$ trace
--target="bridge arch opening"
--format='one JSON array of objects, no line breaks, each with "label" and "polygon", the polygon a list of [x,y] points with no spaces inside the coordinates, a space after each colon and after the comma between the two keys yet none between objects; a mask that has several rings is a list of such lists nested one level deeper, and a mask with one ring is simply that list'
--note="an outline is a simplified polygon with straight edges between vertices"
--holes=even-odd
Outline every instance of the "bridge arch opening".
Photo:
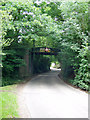
[{"label": "bridge arch opening", "polygon": [[[55,48],[40,47],[34,47],[36,48],[32,48],[30,51],[30,63],[29,67],[30,65],[30,70],[31,74],[39,73],[49,71],[51,67],[52,68],[54,67],[59,68],[60,68],[60,65],[56,56],[59,54],[57,53],[61,51]],[[56,64],[54,66],[51,64]]]}]

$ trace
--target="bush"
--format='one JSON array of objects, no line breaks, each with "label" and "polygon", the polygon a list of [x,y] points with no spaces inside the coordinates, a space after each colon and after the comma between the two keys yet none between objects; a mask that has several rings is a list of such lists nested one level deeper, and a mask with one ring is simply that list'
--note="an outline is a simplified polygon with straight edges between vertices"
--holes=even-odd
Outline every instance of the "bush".
[{"label": "bush", "polygon": [[25,50],[20,48],[15,49],[17,48],[12,48],[10,45],[8,49],[8,46],[6,49],[5,47],[3,51],[6,55],[2,57],[3,66],[2,71],[2,76],[5,77],[14,77],[19,75],[19,67],[23,65],[25,65],[25,63],[23,59],[23,55],[25,55],[20,53],[22,52],[23,54]]},{"label": "bush", "polygon": [[42,56],[36,55],[34,61],[34,73],[38,73],[45,72],[50,70],[50,64],[51,66],[50,59],[49,58],[41,55]]}]

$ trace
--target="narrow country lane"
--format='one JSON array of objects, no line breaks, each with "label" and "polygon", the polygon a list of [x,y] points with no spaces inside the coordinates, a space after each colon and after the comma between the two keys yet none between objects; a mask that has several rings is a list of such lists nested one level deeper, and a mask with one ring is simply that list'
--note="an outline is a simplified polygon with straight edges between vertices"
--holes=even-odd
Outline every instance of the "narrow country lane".
[{"label": "narrow country lane", "polygon": [[[37,118],[88,118],[88,94],[84,92],[74,88],[68,85],[61,80],[60,79],[58,76],[59,71],[57,70],[53,70],[47,73],[41,74],[37,76],[31,80],[24,86],[23,91],[21,91],[21,97],[23,96],[23,99],[21,98],[23,100],[23,105],[24,103],[25,107],[24,117]],[[26,112],[26,110],[28,111],[28,115],[25,116]]]}]

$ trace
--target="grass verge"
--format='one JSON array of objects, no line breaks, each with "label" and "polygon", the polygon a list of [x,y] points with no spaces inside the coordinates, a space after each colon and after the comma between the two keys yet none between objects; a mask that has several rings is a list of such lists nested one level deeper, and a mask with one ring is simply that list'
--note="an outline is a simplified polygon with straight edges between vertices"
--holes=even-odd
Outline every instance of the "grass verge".
[{"label": "grass verge", "polygon": [[0,87],[0,120],[3,118],[18,118],[19,117],[18,112],[17,96],[14,92],[11,92],[15,90],[15,86],[13,85],[14,86],[10,86]]}]

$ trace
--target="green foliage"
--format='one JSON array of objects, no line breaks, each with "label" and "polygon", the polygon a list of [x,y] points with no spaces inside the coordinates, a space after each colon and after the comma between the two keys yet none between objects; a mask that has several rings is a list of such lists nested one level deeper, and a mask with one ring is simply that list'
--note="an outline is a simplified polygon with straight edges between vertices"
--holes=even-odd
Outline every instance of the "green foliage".
[{"label": "green foliage", "polygon": [[71,18],[76,18],[79,22],[80,27],[81,27],[84,32],[88,30],[88,2],[85,2],[81,1],[83,2],[74,1],[70,2],[62,2],[61,7],[60,5],[64,19],[70,18],[73,17]]},{"label": "green foliage", "polygon": [[[15,74],[17,75],[19,67],[20,66],[25,65],[22,63],[24,63],[22,59],[25,54],[26,49],[28,48],[28,49],[32,48],[34,39],[36,42],[36,46],[44,46],[57,48],[61,50],[61,51],[57,57],[57,58],[61,65],[62,76],[65,78],[72,78],[72,84],[73,84],[85,90],[89,90],[89,80],[90,74],[89,76],[90,64],[90,52],[89,47],[90,45],[88,41],[88,2],[83,1],[83,2],[76,1],[66,2],[65,1],[59,2],[53,2],[39,1],[39,3],[26,0],[27,1],[15,0],[6,0],[8,1],[2,0],[0,4],[0,6],[1,10],[0,10],[2,26],[1,25],[2,35],[2,46],[4,55],[3,56],[3,76],[12,76]],[[46,57],[37,56],[34,61],[34,65],[35,73],[38,72],[49,70],[50,62]],[[38,58],[38,63],[37,61]]]},{"label": "green foliage", "polygon": [[84,46],[84,48],[82,48],[79,52],[79,56],[78,57],[80,58],[79,69],[77,70],[75,70],[76,75],[74,81],[73,79],[73,84],[76,85],[82,89],[86,90],[90,90],[89,86],[90,87],[89,85],[90,83],[89,69],[90,69],[88,65],[87,53],[88,51],[88,46]]},{"label": "green foliage", "polygon": [[[23,58],[25,54],[26,50],[32,48],[32,41],[35,40],[36,40],[36,45],[40,44],[39,43],[39,39],[43,40],[48,33],[46,30],[46,26],[50,27],[49,26],[49,22],[51,24],[53,21],[51,17],[46,15],[47,14],[41,14],[41,12],[40,8],[35,7],[30,1],[30,3],[18,1],[16,0],[12,2],[13,1],[7,0],[9,1],[2,1],[0,4],[2,16],[2,48],[3,48],[2,50],[4,54],[2,57],[3,62],[3,66],[2,70],[3,74],[3,77],[7,78],[8,77],[17,77],[19,73],[19,67],[25,65]],[[41,42],[41,46],[43,44],[47,45],[46,44],[45,40],[44,42]],[[4,81],[8,81],[9,82],[6,78]],[[3,82],[6,83],[8,82]],[[12,83],[11,81],[10,84]]]},{"label": "green foliage", "polygon": [[[50,70],[50,67],[51,63],[49,62],[51,62],[49,58],[50,57],[40,56],[36,55],[34,59],[34,73],[38,73],[45,72]],[[37,60],[38,58],[38,62]]]},{"label": "green foliage", "polygon": [[14,77],[19,75],[19,67],[25,65],[25,63],[23,59],[26,49],[23,47],[17,44],[13,44],[13,45],[5,47],[4,46],[3,53],[4,51],[5,55],[4,54],[2,58],[3,66],[3,70],[2,68],[3,76],[4,77]]},{"label": "green foliage", "polygon": [[85,3],[81,2],[68,2],[68,3],[62,2],[61,6],[63,17],[65,21],[63,23],[61,27],[61,34],[60,32],[61,38],[62,38],[60,42],[61,44],[61,51],[59,61],[61,62],[62,74],[65,79],[68,78],[72,78],[74,79],[70,81],[72,84],[77,86],[81,88],[82,89],[86,90],[90,90],[89,85],[90,84],[89,77],[89,70],[90,68],[88,66],[90,56],[88,42],[87,29],[88,31],[88,4],[86,1]]},{"label": "green foliage", "polygon": [[24,80],[16,76],[12,77],[11,78],[8,74],[8,76],[2,77],[2,85],[0,85],[0,87],[4,87],[8,85],[13,85],[23,82]]},{"label": "green foliage", "polygon": [[35,0],[34,3],[36,7],[40,7],[41,8],[41,12],[44,14],[45,13],[52,17],[53,19],[58,21],[63,20],[61,13],[61,9],[58,9],[58,5],[59,7],[61,3],[59,2],[54,3],[56,2],[47,2],[43,1],[38,4]]}]

